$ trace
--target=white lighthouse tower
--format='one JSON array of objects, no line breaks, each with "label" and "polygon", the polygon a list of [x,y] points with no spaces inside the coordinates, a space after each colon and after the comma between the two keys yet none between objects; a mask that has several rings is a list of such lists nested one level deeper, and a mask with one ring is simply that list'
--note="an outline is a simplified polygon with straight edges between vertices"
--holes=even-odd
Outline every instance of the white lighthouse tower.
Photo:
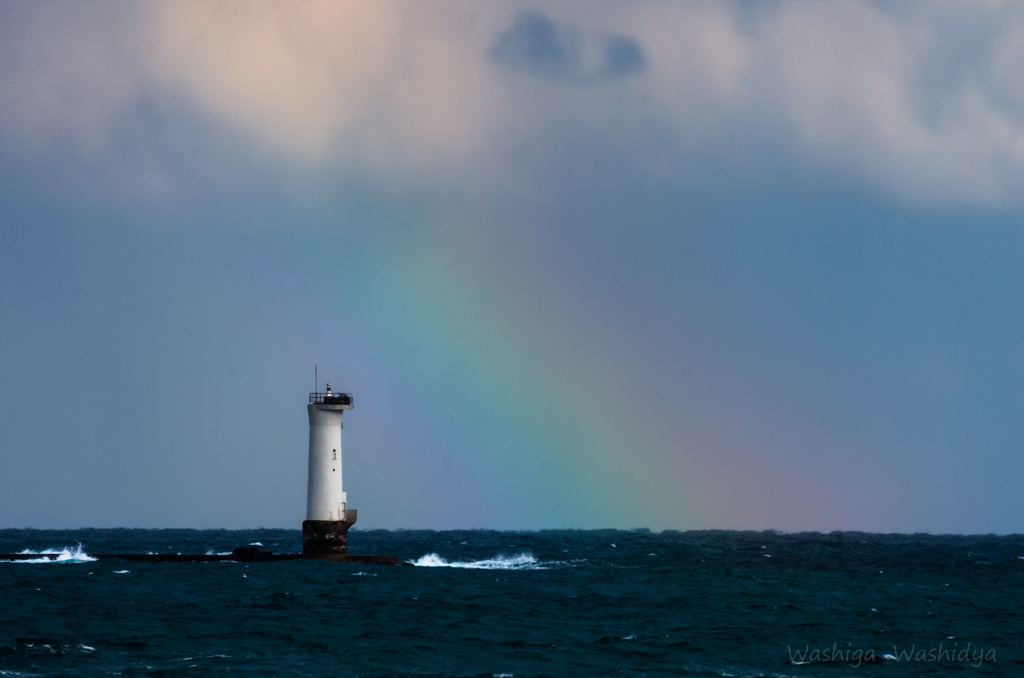
[{"label": "white lighthouse tower", "polygon": [[343,411],[353,409],[353,397],[346,393],[333,393],[328,382],[325,393],[311,393],[308,407],[309,427],[309,445],[307,509],[306,519],[303,523],[303,553],[309,555],[345,554],[347,547],[347,532],[350,526],[356,522],[357,512],[347,507],[347,501],[342,482],[342,449],[341,440]]}]

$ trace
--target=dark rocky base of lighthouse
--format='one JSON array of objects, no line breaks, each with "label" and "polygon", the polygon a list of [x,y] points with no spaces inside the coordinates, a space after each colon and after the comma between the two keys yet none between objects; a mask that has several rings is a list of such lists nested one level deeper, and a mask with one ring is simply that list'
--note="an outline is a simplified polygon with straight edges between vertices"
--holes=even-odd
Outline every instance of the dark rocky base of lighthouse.
[{"label": "dark rocky base of lighthouse", "polygon": [[349,529],[356,521],[352,519],[339,521],[321,520],[305,520],[302,524],[303,555],[314,555],[318,556],[335,555],[343,555],[347,553],[347,533]]}]

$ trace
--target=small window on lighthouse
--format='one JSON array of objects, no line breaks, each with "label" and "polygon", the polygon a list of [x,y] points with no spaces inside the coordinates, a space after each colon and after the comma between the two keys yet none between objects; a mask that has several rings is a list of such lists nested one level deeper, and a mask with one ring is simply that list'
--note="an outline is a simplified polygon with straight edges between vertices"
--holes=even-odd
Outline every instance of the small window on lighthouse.
[{"label": "small window on lighthouse", "polygon": [[333,460],[337,460],[337,457],[336,450],[334,450],[333,459]]}]

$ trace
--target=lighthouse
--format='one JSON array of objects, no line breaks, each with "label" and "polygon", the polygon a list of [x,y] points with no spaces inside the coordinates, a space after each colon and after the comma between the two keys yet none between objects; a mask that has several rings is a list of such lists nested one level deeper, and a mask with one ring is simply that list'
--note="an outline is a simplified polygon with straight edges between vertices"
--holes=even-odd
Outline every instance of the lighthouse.
[{"label": "lighthouse", "polygon": [[326,386],[326,393],[310,393],[308,406],[309,430],[308,487],[306,520],[302,523],[303,541],[303,555],[322,555],[345,554],[347,549],[347,531],[357,520],[357,511],[347,508],[347,501],[342,482],[342,417],[345,410],[353,409],[352,394],[332,392],[329,382]]}]

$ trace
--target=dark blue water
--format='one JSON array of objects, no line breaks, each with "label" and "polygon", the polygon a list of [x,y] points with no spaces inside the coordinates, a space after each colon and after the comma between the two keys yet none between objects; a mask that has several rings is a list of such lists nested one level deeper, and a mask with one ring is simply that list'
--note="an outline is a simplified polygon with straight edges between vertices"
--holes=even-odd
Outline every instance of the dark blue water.
[{"label": "dark blue water", "polygon": [[[419,567],[370,566],[312,561],[265,563],[139,563],[114,560],[0,564],[0,675],[166,675],[249,674],[312,676],[870,676],[1024,675],[1024,537],[706,532],[587,531],[515,532],[352,531],[351,552],[393,554]],[[0,530],[0,553],[82,546],[83,552],[224,552],[256,542],[279,553],[300,550],[299,531],[84,530],[64,531]]]}]

